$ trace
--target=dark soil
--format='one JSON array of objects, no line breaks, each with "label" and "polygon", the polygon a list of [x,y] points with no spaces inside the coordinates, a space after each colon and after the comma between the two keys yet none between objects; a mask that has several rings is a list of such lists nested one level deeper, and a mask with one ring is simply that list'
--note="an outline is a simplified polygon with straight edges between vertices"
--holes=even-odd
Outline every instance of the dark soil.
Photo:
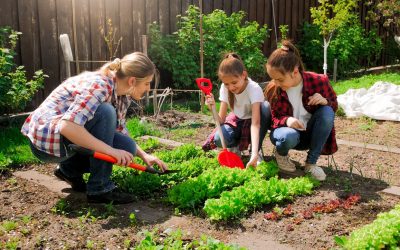
[{"label": "dark soil", "polygon": [[[335,246],[334,235],[346,235],[353,230],[373,221],[378,213],[390,210],[400,201],[399,197],[384,194],[380,191],[392,185],[400,185],[400,177],[399,154],[354,147],[339,145],[339,151],[333,155],[335,163],[328,166],[328,157],[323,155],[317,163],[326,170],[328,178],[312,195],[298,198],[291,202],[278,205],[281,209],[291,204],[294,214],[299,214],[315,205],[325,203],[335,199],[344,198],[351,194],[361,194],[361,201],[348,209],[340,208],[334,212],[316,214],[310,219],[305,219],[298,225],[294,223],[295,217],[287,217],[277,221],[266,220],[263,216],[275,207],[266,206],[246,215],[242,220],[227,223],[213,224],[200,216],[185,214],[175,214],[175,209],[159,199],[141,200],[131,204],[108,207],[103,205],[87,204],[83,194],[71,193],[64,197],[68,204],[66,208],[60,208],[60,200],[63,196],[33,182],[15,177],[9,173],[0,176],[0,220],[18,222],[16,229],[10,231],[0,230],[0,245],[15,239],[20,242],[18,246],[24,249],[80,249],[84,248],[105,249],[119,249],[128,248],[143,237],[137,233],[146,229],[158,228],[161,232],[181,228],[186,238],[195,239],[204,233],[225,242],[235,242],[253,249],[329,249]],[[337,118],[335,122],[337,138],[352,141],[377,144],[394,147],[400,147],[400,123],[396,122],[371,121],[367,119],[353,119]],[[181,142],[201,145],[214,126],[211,118],[204,115],[182,113],[175,111],[167,111],[160,116],[158,126],[163,128],[163,138],[174,138],[178,128],[188,128],[195,129],[196,133],[186,137],[181,137]],[[45,174],[52,175],[55,164],[48,164],[25,167],[17,171],[33,169]],[[302,165],[305,157],[305,152],[294,151],[289,154]],[[267,138],[263,146],[264,155],[268,157],[272,156],[272,146]],[[128,216],[135,212],[137,224],[132,223]],[[31,220],[27,222],[22,221],[22,216],[30,216]],[[58,203],[58,213],[53,211]]]}]

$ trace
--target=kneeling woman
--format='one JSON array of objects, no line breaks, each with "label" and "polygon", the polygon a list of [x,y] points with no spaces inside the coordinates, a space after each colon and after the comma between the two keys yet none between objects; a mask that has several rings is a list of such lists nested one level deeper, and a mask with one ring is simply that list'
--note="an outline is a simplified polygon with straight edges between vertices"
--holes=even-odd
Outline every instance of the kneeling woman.
[{"label": "kneeling woman", "polygon": [[272,131],[270,135],[271,141],[276,147],[276,159],[280,169],[285,171],[292,172],[296,170],[294,163],[289,160],[288,153],[290,149],[304,150],[309,149],[306,161],[305,170],[317,179],[323,181],[326,177],[324,170],[316,165],[317,161],[321,154],[332,154],[337,151],[334,126],[334,115],[338,106],[335,93],[330,84],[327,76],[305,71],[303,65],[299,52],[295,46],[289,41],[282,41],[282,47],[275,50],[270,56],[266,65],[266,69],[268,74],[272,80],[268,85],[266,89],[265,94],[271,106],[272,124]]}]

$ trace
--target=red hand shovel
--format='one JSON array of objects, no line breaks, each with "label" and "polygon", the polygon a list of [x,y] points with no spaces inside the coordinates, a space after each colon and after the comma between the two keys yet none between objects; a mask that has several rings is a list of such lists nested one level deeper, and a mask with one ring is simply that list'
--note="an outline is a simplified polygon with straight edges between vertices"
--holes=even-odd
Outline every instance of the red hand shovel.
[{"label": "red hand shovel", "polygon": [[[218,156],[218,160],[221,165],[233,168],[235,167],[243,169],[245,168],[243,163],[240,157],[236,154],[228,151],[225,142],[224,138],[219,121],[219,117],[216,111],[215,105],[212,105],[212,112],[213,116],[219,136],[220,136],[223,149],[219,154]],[[198,86],[203,92],[206,96],[210,95],[212,90],[212,84],[210,80],[211,79],[203,78],[198,78],[197,77],[196,82]]]},{"label": "red hand shovel", "polygon": [[[74,144],[70,144],[69,147],[72,150],[78,153],[85,155],[108,162],[112,163],[116,163],[117,161],[115,158],[109,155],[94,151]],[[129,167],[137,170],[154,174],[161,174],[159,175],[179,172],[179,170],[170,170],[160,171],[152,167],[146,166],[131,162],[127,167]]]}]

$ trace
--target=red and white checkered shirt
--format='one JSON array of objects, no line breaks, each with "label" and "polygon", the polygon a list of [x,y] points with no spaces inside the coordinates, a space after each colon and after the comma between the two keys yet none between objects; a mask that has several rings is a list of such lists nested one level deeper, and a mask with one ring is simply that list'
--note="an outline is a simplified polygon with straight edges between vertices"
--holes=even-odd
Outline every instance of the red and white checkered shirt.
[{"label": "red and white checkered shirt", "polygon": [[33,145],[40,150],[52,155],[60,156],[60,140],[61,136],[59,126],[60,120],[67,120],[82,126],[88,121],[92,119],[99,105],[105,102],[111,103],[116,108],[118,123],[117,131],[127,134],[125,123],[125,116],[131,100],[131,96],[116,96],[115,85],[112,77],[103,75],[98,72],[86,72],[79,75],[69,78],[57,87],[45,100],[26,120],[22,127],[21,132],[30,139]]}]

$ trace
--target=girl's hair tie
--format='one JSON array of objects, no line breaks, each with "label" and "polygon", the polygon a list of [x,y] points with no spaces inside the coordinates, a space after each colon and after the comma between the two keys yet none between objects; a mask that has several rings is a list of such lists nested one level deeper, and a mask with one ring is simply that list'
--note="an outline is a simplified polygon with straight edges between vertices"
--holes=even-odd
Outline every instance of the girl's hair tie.
[{"label": "girl's hair tie", "polygon": [[118,71],[121,67],[121,60],[118,58],[117,58],[112,61],[114,62],[111,62],[109,66],[110,70],[114,71]]}]

